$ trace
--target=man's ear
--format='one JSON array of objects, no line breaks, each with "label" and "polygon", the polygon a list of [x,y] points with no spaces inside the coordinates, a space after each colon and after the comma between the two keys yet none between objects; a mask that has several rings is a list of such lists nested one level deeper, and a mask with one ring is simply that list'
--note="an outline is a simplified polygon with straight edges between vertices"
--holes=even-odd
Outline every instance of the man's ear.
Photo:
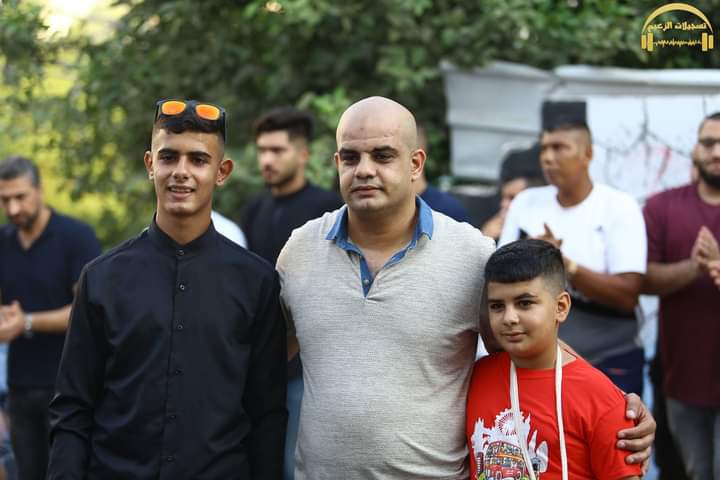
[{"label": "man's ear", "polygon": [[38,198],[40,203],[44,204],[45,200],[45,192],[43,183],[42,182],[36,187],[38,194]]},{"label": "man's ear", "polygon": [[699,152],[700,154],[700,145],[697,141],[692,149],[691,156],[691,160],[694,166],[694,160],[700,158]]},{"label": "man's ear", "polygon": [[562,323],[566,320],[571,308],[571,299],[569,293],[566,291],[562,291],[556,298],[556,319],[558,323]]},{"label": "man's ear", "polygon": [[427,156],[424,150],[420,149],[416,149],[411,156],[411,178],[413,182],[417,181],[421,177],[424,167]]},{"label": "man's ear", "polygon": [[233,159],[226,158],[221,161],[217,172],[215,185],[219,186],[223,185],[232,172],[234,165]]},{"label": "man's ear", "polygon": [[145,152],[144,157],[144,162],[146,170],[147,170],[149,179],[152,180],[153,178],[153,163],[152,152],[148,150],[148,151]]}]

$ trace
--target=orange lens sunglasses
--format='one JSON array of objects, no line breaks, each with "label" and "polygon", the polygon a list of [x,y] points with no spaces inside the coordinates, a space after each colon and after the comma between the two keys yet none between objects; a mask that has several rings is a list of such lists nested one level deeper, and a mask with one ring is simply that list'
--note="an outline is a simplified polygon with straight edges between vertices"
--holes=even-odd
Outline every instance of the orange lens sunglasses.
[{"label": "orange lens sunglasses", "polygon": [[223,138],[227,137],[226,133],[225,110],[221,107],[206,103],[201,103],[194,100],[173,100],[165,99],[157,102],[155,119],[157,120],[161,115],[166,116],[172,116],[182,114],[187,108],[192,108],[194,112],[198,117],[206,120],[219,122],[219,126],[223,134]]}]

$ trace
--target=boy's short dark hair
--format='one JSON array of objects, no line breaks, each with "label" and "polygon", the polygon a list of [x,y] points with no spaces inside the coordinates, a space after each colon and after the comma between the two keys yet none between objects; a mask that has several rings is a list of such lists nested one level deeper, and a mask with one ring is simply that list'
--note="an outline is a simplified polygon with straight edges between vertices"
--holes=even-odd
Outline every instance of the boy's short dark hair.
[{"label": "boy's short dark hair", "polygon": [[256,120],[254,126],[255,136],[256,140],[261,134],[276,131],[287,131],[290,140],[302,139],[309,144],[313,137],[314,123],[312,116],[307,112],[291,107],[281,107],[269,111]]},{"label": "boy's short dark hair", "polygon": [[153,136],[159,130],[163,130],[175,134],[180,134],[185,132],[214,133],[220,138],[224,145],[225,140],[225,132],[219,121],[209,120],[204,119],[195,114],[192,108],[186,108],[184,111],[176,115],[160,115],[155,121],[153,127]]},{"label": "boy's short dark hair", "polygon": [[7,181],[16,179],[20,177],[27,176],[30,178],[31,183],[34,187],[38,187],[40,184],[40,174],[38,169],[34,162],[27,158],[22,156],[17,155],[15,156],[11,156],[0,162],[0,180]]},{"label": "boy's short dark hair", "polygon": [[538,277],[543,277],[553,291],[560,292],[565,289],[565,272],[562,254],[559,249],[546,241],[535,239],[523,239],[508,244],[495,251],[490,257],[485,268],[485,282],[512,283],[530,281]]}]

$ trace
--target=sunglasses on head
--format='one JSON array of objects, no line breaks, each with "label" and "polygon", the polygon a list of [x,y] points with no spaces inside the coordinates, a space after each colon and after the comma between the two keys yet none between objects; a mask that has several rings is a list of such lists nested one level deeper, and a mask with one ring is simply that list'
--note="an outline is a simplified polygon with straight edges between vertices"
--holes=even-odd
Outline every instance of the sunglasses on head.
[{"label": "sunglasses on head", "polygon": [[156,107],[155,121],[162,116],[171,116],[180,115],[190,107],[196,116],[202,119],[217,122],[223,134],[223,138],[227,139],[227,134],[225,118],[225,110],[221,107],[212,104],[199,102],[192,100],[181,100],[165,99],[157,102]]}]

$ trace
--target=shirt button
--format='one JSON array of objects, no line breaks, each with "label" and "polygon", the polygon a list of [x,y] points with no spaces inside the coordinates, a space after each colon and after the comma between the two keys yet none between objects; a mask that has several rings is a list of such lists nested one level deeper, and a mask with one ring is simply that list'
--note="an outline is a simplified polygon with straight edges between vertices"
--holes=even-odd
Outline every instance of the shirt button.
[{"label": "shirt button", "polygon": [[165,458],[166,462],[172,463],[170,462],[174,462],[175,458],[173,457],[175,456],[169,455]]},{"label": "shirt button", "polygon": [[183,330],[184,326],[183,328],[183,324],[178,324],[176,328],[178,331]]},{"label": "shirt button", "polygon": [[174,374],[178,376],[182,375],[182,370],[178,369],[176,369],[174,373]]},{"label": "shirt button", "polygon": [[180,284],[178,288],[179,288],[180,291],[185,291],[186,289],[186,288],[185,284]]},{"label": "shirt button", "polygon": [[169,416],[168,414],[168,419],[171,420],[171,421],[176,419],[176,415],[174,414],[170,414]]},{"label": "shirt button", "polygon": [[177,255],[179,256],[183,256],[185,253],[185,251],[181,249],[177,251]]},{"label": "shirt button", "polygon": [[369,285],[369,283],[370,283],[368,279],[364,279],[363,282],[364,285]]}]

